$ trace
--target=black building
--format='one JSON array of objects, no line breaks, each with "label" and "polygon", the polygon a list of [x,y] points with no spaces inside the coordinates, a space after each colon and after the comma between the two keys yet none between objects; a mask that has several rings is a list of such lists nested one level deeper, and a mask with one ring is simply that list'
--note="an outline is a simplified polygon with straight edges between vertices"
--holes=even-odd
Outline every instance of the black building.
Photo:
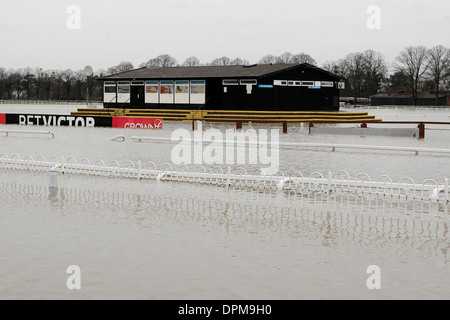
[{"label": "black building", "polygon": [[228,66],[173,67],[165,68],[143,68],[109,76],[100,79],[104,85],[104,108],[147,109],[175,109],[236,110],[280,110],[285,111],[339,110],[339,100],[340,90],[345,88],[344,78],[309,64],[294,65],[280,64],[270,64],[266,65]]}]

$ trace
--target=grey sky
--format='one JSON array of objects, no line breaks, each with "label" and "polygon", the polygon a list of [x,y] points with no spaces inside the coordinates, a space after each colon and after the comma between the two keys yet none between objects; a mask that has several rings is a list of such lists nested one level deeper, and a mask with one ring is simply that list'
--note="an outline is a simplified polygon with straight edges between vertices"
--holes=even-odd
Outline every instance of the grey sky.
[{"label": "grey sky", "polygon": [[[52,0],[34,1],[16,0],[12,1],[0,0],[0,67],[12,68],[31,67],[40,67],[48,69],[80,69],[89,64],[96,70],[118,64],[122,61],[130,61],[136,66],[160,54],[169,53],[181,63],[189,56],[196,56],[204,63],[221,56],[240,57],[256,62],[266,54],[278,55],[288,51],[294,54],[301,52],[309,53],[320,65],[329,60],[336,60],[352,52],[374,49],[384,54],[388,62],[392,62],[397,54],[408,45],[423,45],[430,47],[440,44],[450,48],[450,0],[430,0],[426,1],[408,0],[383,1],[379,0],[313,0],[309,1],[287,0],[228,0],[224,1],[202,0],[165,0],[155,1],[133,0],[124,1],[110,0]],[[367,9],[372,4],[381,8],[381,30],[368,30],[367,25]],[[81,8],[81,30],[69,30],[65,23],[70,16],[66,11],[71,4]]]}]

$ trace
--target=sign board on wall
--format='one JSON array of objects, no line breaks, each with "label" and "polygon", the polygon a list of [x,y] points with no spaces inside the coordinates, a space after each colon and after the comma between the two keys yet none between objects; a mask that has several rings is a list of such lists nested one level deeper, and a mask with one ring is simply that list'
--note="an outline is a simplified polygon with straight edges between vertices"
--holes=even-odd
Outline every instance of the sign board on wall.
[{"label": "sign board on wall", "polygon": [[141,129],[163,129],[163,120],[159,118],[141,118],[121,117],[113,117],[112,127],[117,128]]},{"label": "sign board on wall", "polygon": [[84,127],[110,127],[119,128],[142,129],[163,129],[163,119],[159,118],[144,118],[122,117],[73,116],[57,115],[45,115],[23,114],[0,114],[0,124],[16,124],[30,126],[61,126]]}]

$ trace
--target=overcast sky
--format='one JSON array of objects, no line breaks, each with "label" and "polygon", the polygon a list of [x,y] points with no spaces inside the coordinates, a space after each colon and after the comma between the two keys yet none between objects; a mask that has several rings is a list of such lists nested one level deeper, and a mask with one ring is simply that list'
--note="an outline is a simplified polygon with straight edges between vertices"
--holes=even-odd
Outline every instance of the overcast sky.
[{"label": "overcast sky", "polygon": [[[209,62],[215,58],[224,56],[245,58],[255,63],[266,54],[279,55],[287,51],[294,54],[304,52],[310,54],[321,66],[325,61],[339,59],[349,53],[371,49],[382,52],[388,62],[392,62],[400,51],[410,45],[423,45],[430,47],[440,44],[450,48],[450,0],[444,0],[370,0],[312,0],[308,1],[290,0],[162,0],[158,1],[130,0],[70,0],[15,1],[0,0],[0,67],[10,68],[37,67],[48,69],[80,69],[89,64],[96,70],[116,65],[123,61],[130,61],[136,66],[160,54],[167,53],[175,57],[181,64],[188,56],[196,56],[203,62]],[[370,30],[367,26],[367,20],[374,21],[366,11],[371,4],[380,7],[381,29]],[[69,29],[66,22],[77,23],[67,11],[72,4],[80,8],[80,29]]]}]

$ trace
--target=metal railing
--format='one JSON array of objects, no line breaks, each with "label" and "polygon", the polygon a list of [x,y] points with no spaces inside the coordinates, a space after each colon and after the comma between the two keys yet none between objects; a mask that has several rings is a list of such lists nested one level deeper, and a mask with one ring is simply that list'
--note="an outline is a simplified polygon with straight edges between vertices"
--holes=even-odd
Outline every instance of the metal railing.
[{"label": "metal railing", "polygon": [[297,171],[286,173],[279,171],[276,175],[270,176],[259,170],[249,172],[243,167],[232,168],[228,167],[224,169],[218,166],[209,168],[199,165],[190,167],[186,165],[175,166],[169,163],[164,163],[159,166],[152,162],[147,163],[128,161],[122,164],[112,159],[108,164],[101,160],[93,162],[87,159],[82,159],[79,163],[75,158],[52,157],[48,160],[43,156],[39,156],[35,159],[29,155],[22,159],[19,155],[15,154],[10,157],[5,154],[0,154],[0,169],[33,171],[44,172],[56,171],[60,174],[66,174],[142,180],[154,180],[164,182],[178,182],[211,185],[220,187],[258,191],[272,191],[310,198],[333,199],[354,197],[379,197],[385,200],[396,201],[415,201],[444,206],[443,211],[448,214],[449,199],[449,179],[443,179],[443,183],[439,184],[436,180],[429,179],[421,183],[416,183],[412,178],[408,177],[395,181],[386,174],[374,179],[366,173],[360,173],[352,178],[348,172],[343,170],[333,173],[323,174],[319,172],[308,174]]},{"label": "metal railing", "polygon": [[[338,149],[361,150],[393,151],[404,152],[409,152],[418,155],[421,153],[443,154],[450,155],[450,149],[425,148],[409,147],[382,146],[372,145],[358,145],[336,144],[314,143],[305,143],[283,142],[265,142],[272,147],[283,147],[303,149],[308,149],[312,148],[317,149],[330,149],[330,151],[334,152]],[[180,141],[169,138],[141,136],[132,136],[131,139],[135,142],[153,142],[157,143],[164,142],[179,143]],[[183,143],[202,143],[204,144],[211,143],[211,141],[203,140],[187,139],[180,142]],[[214,140],[214,144],[225,145],[233,145],[237,142],[233,141],[219,140]],[[257,147],[261,144],[256,141],[243,142],[244,145],[250,147]]]},{"label": "metal railing", "polygon": [[51,135],[53,139],[55,136],[54,132],[50,131],[45,131],[27,130],[0,130],[0,133],[4,133],[7,136],[12,133],[23,134],[43,135]]},{"label": "metal railing", "polygon": [[85,101],[63,100],[31,100],[0,100],[0,104],[16,104],[37,105],[88,105],[98,105],[103,103],[100,101],[91,101],[88,103]]}]

